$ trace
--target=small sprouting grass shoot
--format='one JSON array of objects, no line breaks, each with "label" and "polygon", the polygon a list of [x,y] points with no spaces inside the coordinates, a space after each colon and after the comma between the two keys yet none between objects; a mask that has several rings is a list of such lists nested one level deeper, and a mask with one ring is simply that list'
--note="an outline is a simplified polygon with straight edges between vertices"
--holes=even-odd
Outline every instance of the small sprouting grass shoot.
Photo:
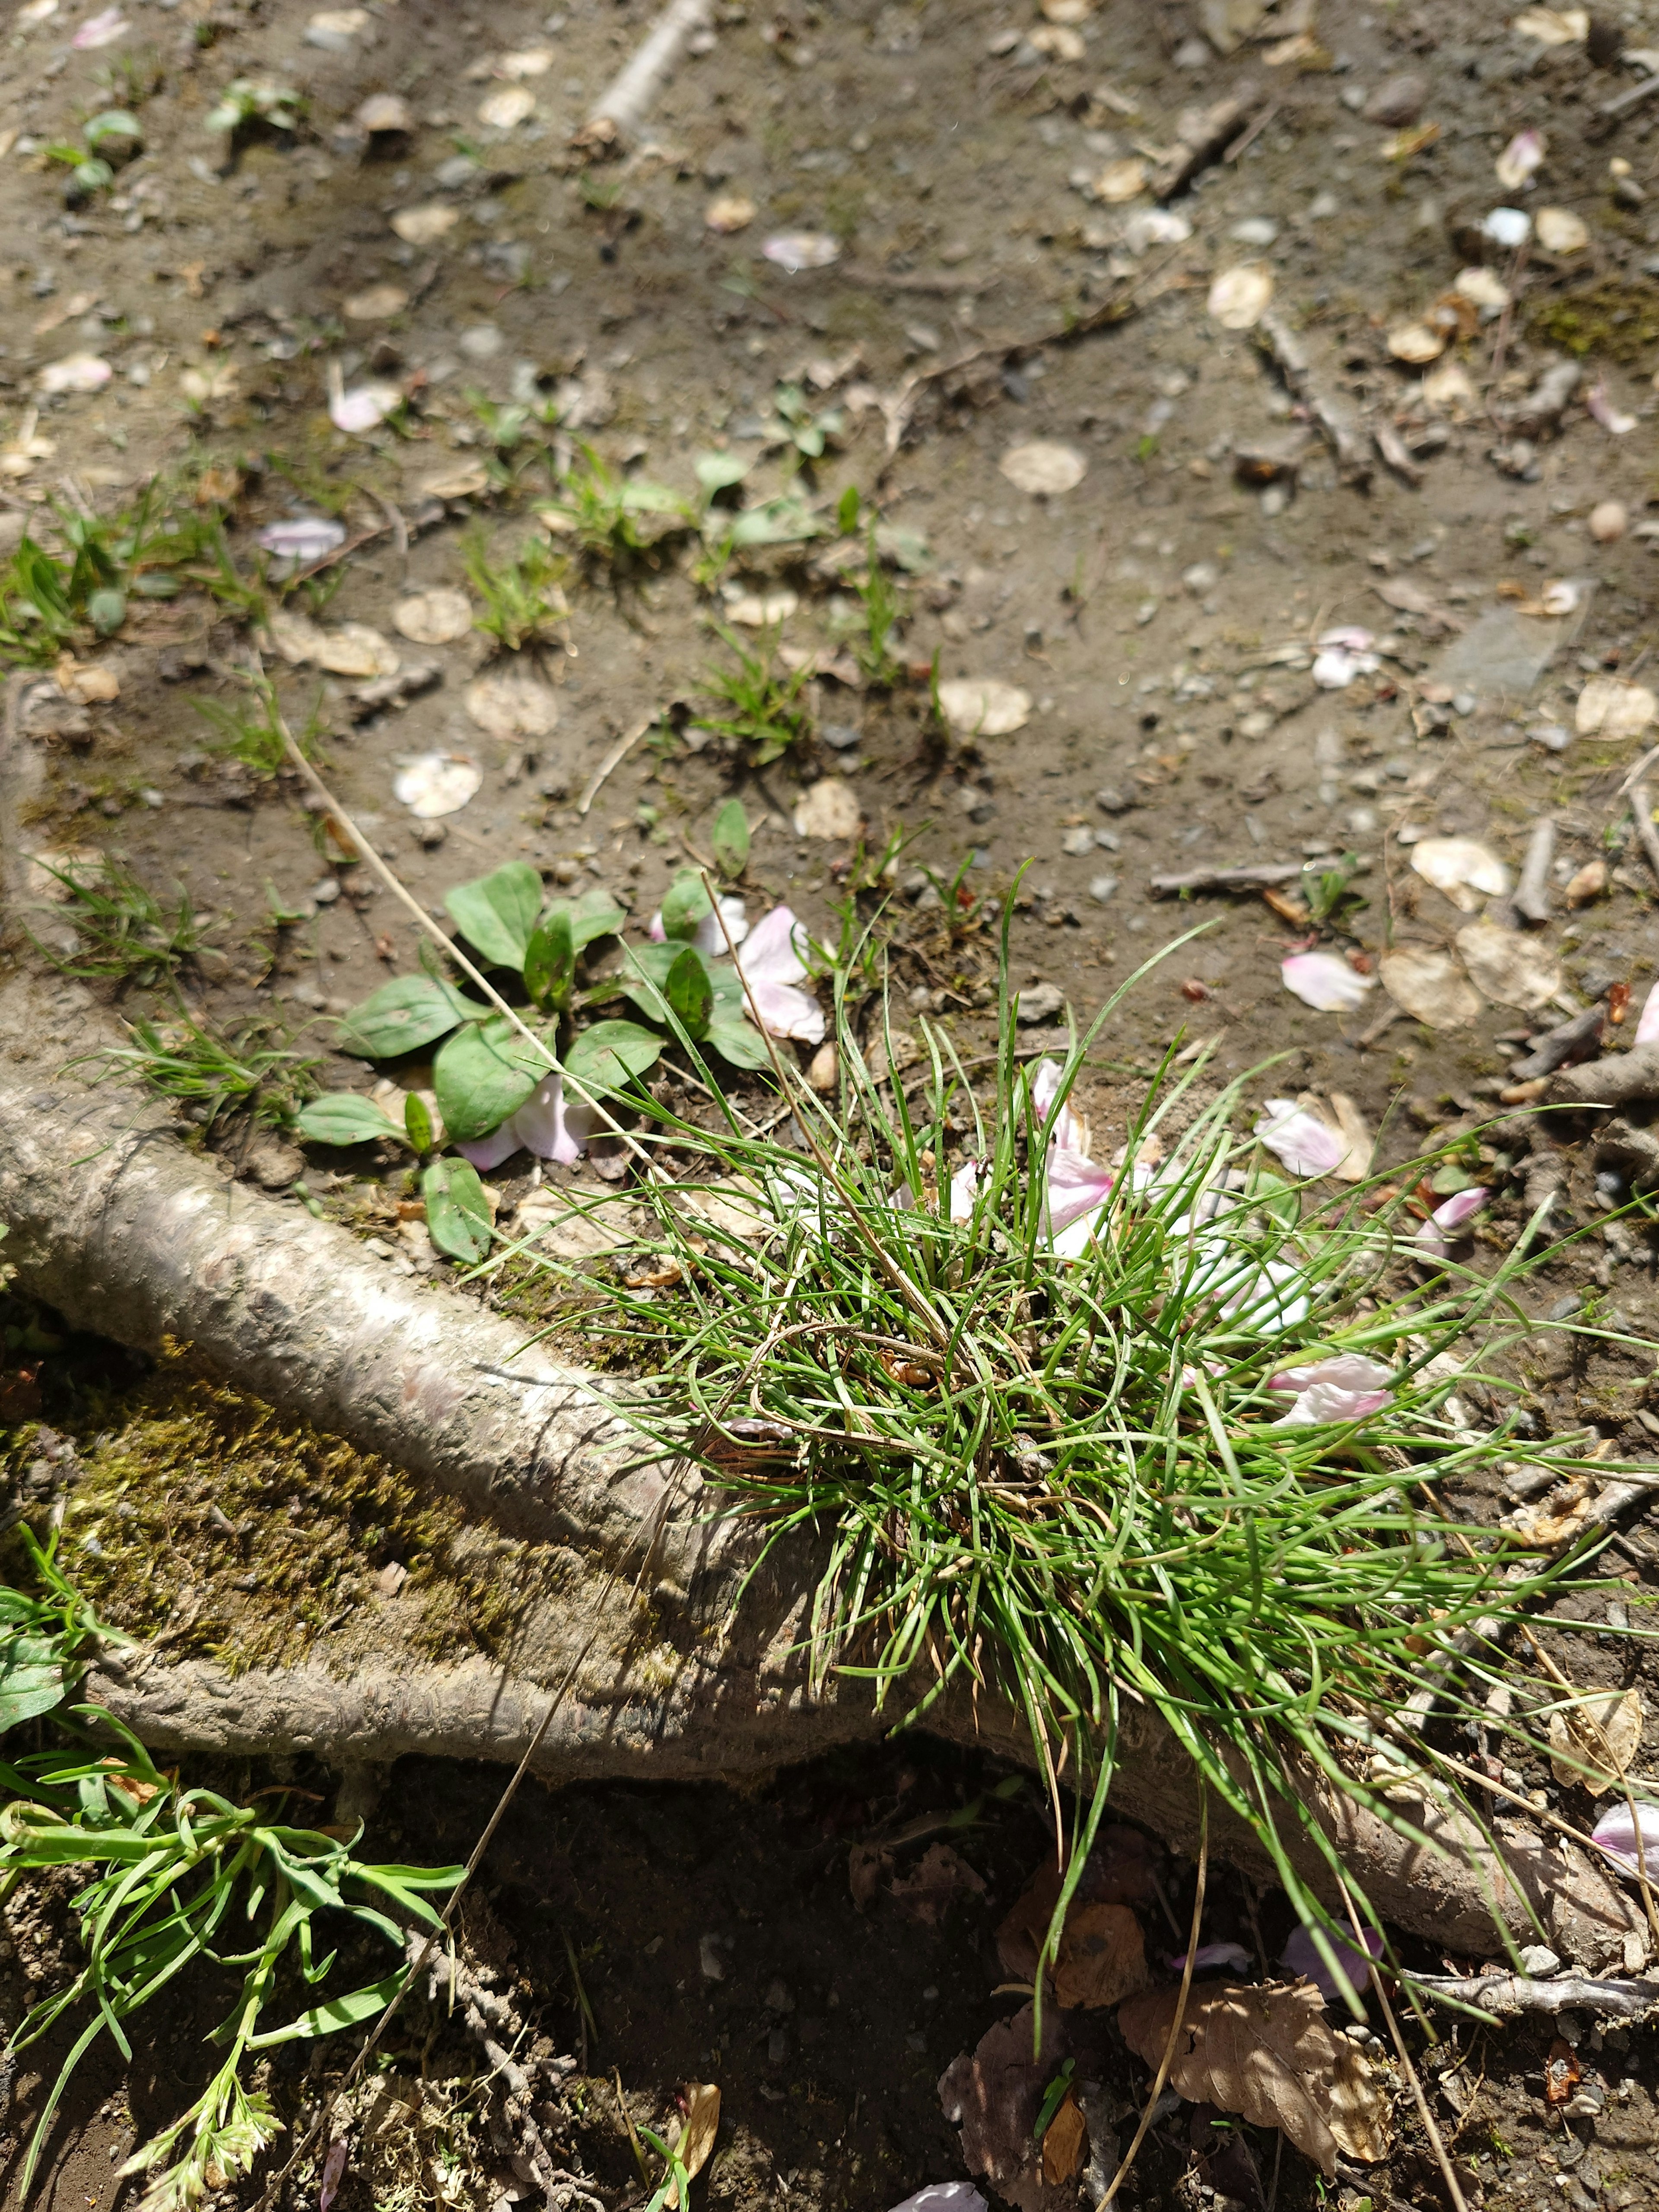
[{"label": "small sprouting grass shoot", "polygon": [[192,1109],[205,1129],[227,1115],[246,1114],[252,1124],[275,1129],[290,1127],[305,1101],[317,1091],[313,1072],[322,1064],[320,1056],[295,1051],[283,1033],[267,1023],[249,1022],[228,1035],[204,1026],[182,1012],[166,1022],[141,1018],[132,1023],[128,1043],[106,1046],[95,1056],[102,1078],[124,1075],[156,1095]]},{"label": "small sprouting grass shoot", "polygon": [[58,904],[36,910],[65,917],[75,928],[77,944],[70,952],[57,949],[29,933],[36,949],[60,972],[79,979],[147,986],[173,980],[181,969],[210,951],[189,892],[178,886],[176,903],[167,908],[121,860],[106,856],[96,870],[77,866],[54,867],[40,863],[62,888]]},{"label": "small sprouting grass shoot", "polygon": [[731,665],[707,666],[703,672],[704,686],[718,704],[708,713],[693,717],[693,726],[708,731],[744,753],[750,765],[760,768],[775,762],[811,734],[811,718],[805,698],[811,668],[781,669],[777,661],[778,632],[769,631],[760,647],[751,651],[732,630],[717,624],[717,633],[731,653]]},{"label": "small sprouting grass shoot", "polygon": [[511,652],[555,636],[569,611],[561,583],[568,562],[540,538],[531,538],[514,558],[491,557],[486,532],[479,526],[463,541],[463,558],[467,576],[484,605],[476,626]]},{"label": "small sprouting grass shoot", "polygon": [[[1511,1394],[1500,1355],[1533,1328],[1517,1294],[1536,1260],[1526,1233],[1487,1272],[1418,1242],[1409,1192],[1428,1162],[1341,1189],[1291,1180],[1240,1126],[1241,1088],[1165,1062],[1076,1221],[1064,1201],[1089,1144],[1067,1098],[1128,981],[1042,1081],[1020,1059],[1012,1014],[1005,915],[999,1054],[990,1098],[977,1095],[944,1031],[922,1023],[927,1058],[908,1087],[873,1081],[836,979],[840,1098],[824,1101],[776,1062],[805,1149],[756,1133],[734,1111],[711,1134],[641,1095],[638,1141],[656,1146],[657,1170],[628,1197],[649,1209],[650,1290],[544,1260],[574,1294],[561,1321],[586,1330],[606,1364],[641,1378],[612,1387],[653,1460],[699,1468],[769,1530],[768,1549],[808,1532],[830,1547],[803,1636],[812,1691],[848,1678],[909,1723],[949,1692],[1002,1692],[1024,1716],[1070,1862],[1050,1945],[1101,1818],[1125,1722],[1160,1718],[1213,1794],[1255,1835],[1334,1973],[1346,1928],[1316,1894],[1346,1879],[1318,1804],[1346,1798],[1430,1851],[1413,1793],[1489,1834],[1447,1730],[1479,1716],[1489,1686],[1525,1678],[1496,1643],[1524,1617],[1542,1634],[1538,1603],[1592,1587],[1595,1531],[1553,1556],[1451,1518],[1431,1486],[1509,1460],[1565,1473],[1571,1460],[1499,1421],[1489,1434],[1447,1402],[1464,1382]],[[1285,1373],[1342,1354],[1387,1369],[1382,1402],[1358,1419],[1285,1418],[1301,1387]],[[1396,1717],[1428,1680],[1439,1701],[1436,1726],[1403,1731]],[[1484,1619],[1472,1654],[1450,1647]]]}]

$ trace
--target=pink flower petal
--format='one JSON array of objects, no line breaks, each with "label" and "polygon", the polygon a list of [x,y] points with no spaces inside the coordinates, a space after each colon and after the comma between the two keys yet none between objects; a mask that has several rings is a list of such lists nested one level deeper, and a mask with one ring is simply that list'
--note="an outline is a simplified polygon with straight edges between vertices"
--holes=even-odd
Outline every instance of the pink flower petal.
[{"label": "pink flower petal", "polygon": [[1266,1117],[1255,1124],[1254,1133],[1261,1144],[1274,1153],[1295,1176],[1319,1176],[1332,1171],[1347,1154],[1348,1140],[1319,1117],[1284,1099],[1268,1099]]},{"label": "pink flower petal", "polygon": [[1299,1392],[1320,1385],[1329,1385],[1355,1392],[1374,1392],[1384,1390],[1393,1381],[1392,1370],[1362,1354],[1343,1353],[1284,1370],[1271,1377],[1267,1388],[1278,1392]]},{"label": "pink flower petal", "polygon": [[349,434],[365,434],[382,423],[389,413],[401,403],[404,396],[396,386],[387,383],[376,383],[336,392],[330,399],[329,415],[336,428]]},{"label": "pink flower petal", "polygon": [[318,2203],[319,2212],[330,2212],[346,2167],[348,2151],[347,2139],[340,2138],[331,2142],[325,2161],[321,2176]]},{"label": "pink flower petal", "polygon": [[1433,1212],[1429,1220],[1419,1228],[1413,1241],[1430,1256],[1439,1258],[1446,1255],[1449,1237],[1483,1207],[1490,1193],[1486,1187],[1475,1186],[1454,1194]]},{"label": "pink flower petal", "polygon": [[[742,944],[750,934],[744,900],[737,895],[722,895],[719,901],[720,915],[725,918],[724,932],[714,909],[702,917],[690,940],[699,951],[713,957],[726,955],[730,946]],[[667,941],[661,908],[652,915],[647,931],[652,942]]]},{"label": "pink flower petal", "polygon": [[1659,981],[1650,988],[1636,1026],[1633,1041],[1636,1045],[1659,1042]]},{"label": "pink flower petal", "polygon": [[752,927],[735,962],[763,1027],[772,1035],[818,1044],[825,1034],[824,1014],[814,999],[795,987],[807,977],[809,971],[802,951],[806,934],[788,907],[780,904]]},{"label": "pink flower petal", "polygon": [[1390,1403],[1391,1393],[1386,1390],[1357,1391],[1324,1382],[1310,1387],[1298,1394],[1288,1413],[1272,1426],[1319,1425],[1364,1419]]},{"label": "pink flower petal", "polygon": [[1374,987],[1374,979],[1357,973],[1346,960],[1328,952],[1311,951],[1291,956],[1281,963],[1281,976],[1286,988],[1310,1006],[1320,1011],[1351,1012],[1363,1005],[1367,994]]},{"label": "pink flower petal", "polygon": [[569,1165],[580,1158],[599,1118],[597,1109],[586,1104],[564,1105],[561,1076],[552,1072],[511,1118],[510,1125],[520,1144],[539,1157]]},{"label": "pink flower petal", "polygon": [[1376,672],[1381,665],[1376,654],[1364,651],[1355,652],[1340,645],[1327,647],[1317,653],[1312,666],[1313,681],[1321,688],[1333,690],[1347,688],[1358,675]]},{"label": "pink flower petal", "polygon": [[[1053,1110],[1062,1076],[1061,1064],[1050,1058],[1043,1058],[1031,1072],[1030,1088],[1033,1113],[1040,1125],[1046,1121]],[[1081,1151],[1082,1127],[1068,1104],[1062,1107],[1050,1133],[1050,1145],[1074,1151]]]},{"label": "pink flower petal", "polygon": [[455,1150],[481,1173],[500,1165],[524,1147],[516,1132],[512,1116],[492,1133],[478,1139],[457,1143]]},{"label": "pink flower petal", "polygon": [[328,518],[305,516],[281,520],[266,526],[257,534],[258,545],[276,556],[303,564],[322,558],[344,543],[346,532],[341,525]]},{"label": "pink flower petal", "polygon": [[1357,626],[1339,626],[1322,632],[1316,641],[1320,648],[1339,647],[1358,653],[1368,653],[1375,644],[1375,636],[1368,630]]},{"label": "pink flower petal", "polygon": [[1599,378],[1585,395],[1585,405],[1593,418],[1613,435],[1625,435],[1638,427],[1638,416],[1616,408],[1607,392],[1604,378]]},{"label": "pink flower petal", "polygon": [[[1191,1954],[1191,1964],[1195,1972],[1215,1967],[1225,1967],[1238,1971],[1248,1971],[1253,1963],[1253,1954],[1237,1943],[1221,1942],[1201,1946]],[[1169,1968],[1175,1972],[1182,1972],[1188,1965],[1188,1954],[1182,1954],[1168,1959]]]},{"label": "pink flower petal", "polygon": [[950,1202],[950,1217],[953,1221],[970,1218],[975,1206],[979,1188],[988,1171],[987,1163],[978,1160],[965,1161],[952,1177],[949,1187]]},{"label": "pink flower petal", "polygon": [[988,2212],[987,2200],[972,2184],[963,2179],[929,2184],[891,2209],[891,2212]]},{"label": "pink flower petal", "polygon": [[1603,1814],[1592,1831],[1592,1840],[1620,1871],[1638,1877],[1644,1865],[1650,1879],[1659,1879],[1659,1805],[1637,1800],[1633,1812],[1628,1802],[1617,1805]]},{"label": "pink flower petal", "polygon": [[1102,1206],[1114,1188],[1115,1171],[1101,1167],[1081,1153],[1056,1145],[1050,1146],[1046,1172],[1047,1225],[1051,1241],[1085,1215]]},{"label": "pink flower petal", "polygon": [[71,41],[72,47],[77,50],[98,49],[115,42],[125,35],[129,27],[118,8],[112,7],[88,20],[75,33]]},{"label": "pink flower petal", "polygon": [[754,1012],[758,1016],[762,1028],[775,1037],[789,1038],[812,1044],[821,1043],[825,1034],[825,1018],[817,1001],[807,994],[788,984],[750,979],[748,988]]},{"label": "pink flower petal", "polygon": [[[1291,1932],[1280,1955],[1279,1965],[1286,1972],[1311,1980],[1328,2000],[1338,1996],[1338,1986],[1308,1930],[1299,1925]],[[1383,1940],[1378,1931],[1367,1929],[1364,1934],[1366,1954],[1358,1952],[1349,1944],[1331,1938],[1332,1946],[1357,1995],[1364,1995],[1371,1979],[1371,1961],[1381,1955]]]}]

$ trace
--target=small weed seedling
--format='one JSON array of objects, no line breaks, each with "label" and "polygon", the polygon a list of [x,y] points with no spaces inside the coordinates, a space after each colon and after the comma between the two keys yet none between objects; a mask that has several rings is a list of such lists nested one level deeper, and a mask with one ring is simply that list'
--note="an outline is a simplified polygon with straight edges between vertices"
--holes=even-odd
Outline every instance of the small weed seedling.
[{"label": "small weed seedling", "polygon": [[109,109],[92,117],[83,125],[81,142],[56,142],[46,149],[48,160],[69,167],[64,198],[71,206],[80,204],[112,184],[116,169],[143,149],[143,131],[136,117],[123,109]]},{"label": "small weed seedling", "polygon": [[574,538],[585,560],[608,567],[619,578],[627,578],[642,567],[657,565],[664,544],[695,526],[696,517],[688,501],[665,486],[612,470],[590,446],[580,446],[580,465],[568,472],[556,498],[535,504],[549,532]]},{"label": "small weed seedling", "polygon": [[905,616],[903,599],[893,582],[878,550],[874,521],[868,531],[866,565],[863,577],[854,585],[864,616],[863,635],[851,641],[854,657],[869,685],[878,689],[890,690],[903,677],[904,667],[896,651]]},{"label": "small weed seedling", "polygon": [[486,536],[480,525],[462,543],[465,573],[485,605],[476,626],[514,652],[528,644],[553,637],[569,610],[560,580],[567,564],[542,538],[532,537],[514,560],[491,560]]},{"label": "small weed seedling", "polygon": [[240,77],[232,81],[206,118],[203,126],[210,132],[227,134],[233,148],[260,128],[277,134],[291,134],[298,129],[307,103],[301,92],[266,81]]},{"label": "small weed seedling", "polygon": [[814,412],[799,386],[783,382],[775,387],[774,397],[775,417],[768,428],[771,441],[791,447],[800,460],[810,462],[821,459],[830,444],[838,441],[844,428],[843,410],[834,409]]},{"label": "small weed seedling", "polygon": [[182,968],[203,956],[205,936],[188,893],[179,886],[176,905],[169,911],[119,859],[107,858],[98,872],[48,867],[46,871],[64,887],[61,906],[36,911],[64,915],[74,926],[79,942],[73,953],[56,951],[29,933],[37,950],[61,972],[80,979],[148,986],[174,978]]},{"label": "small weed seedling", "polygon": [[803,699],[811,673],[806,667],[781,672],[776,666],[777,632],[768,632],[763,647],[751,652],[731,629],[717,625],[717,632],[732,656],[733,666],[705,668],[704,682],[723,710],[694,717],[692,726],[710,731],[734,747],[746,748],[750,764],[759,769],[776,761],[810,734],[810,717]]},{"label": "small weed seedling", "polygon": [[286,1042],[287,1033],[265,1022],[249,1022],[230,1035],[221,1034],[183,1014],[165,1022],[143,1018],[132,1023],[129,1044],[106,1047],[95,1056],[104,1076],[123,1075],[191,1110],[204,1130],[226,1114],[245,1113],[253,1124],[277,1129],[291,1127],[304,1099],[315,1093],[314,1071],[321,1059],[295,1051]]}]

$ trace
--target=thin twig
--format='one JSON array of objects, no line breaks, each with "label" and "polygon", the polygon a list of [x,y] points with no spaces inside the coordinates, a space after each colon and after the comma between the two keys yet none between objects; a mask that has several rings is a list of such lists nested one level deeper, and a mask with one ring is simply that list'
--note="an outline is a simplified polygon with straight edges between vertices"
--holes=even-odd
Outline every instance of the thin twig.
[{"label": "thin twig", "polygon": [[586,815],[604,783],[660,718],[661,709],[653,709],[646,718],[635,725],[613,744],[591,777],[578,804],[578,815]]},{"label": "thin twig", "polygon": [[[1170,2071],[1183,2023],[1194,1974],[1207,1876],[1207,1787],[1200,1775],[1200,1833],[1194,1911],[1176,2006],[1164,2050],[1134,2136],[1099,2204],[1103,2207],[1112,2202],[1129,2172],[1149,2130]],[[1457,2212],[1467,2212],[1460,2204]]]},{"label": "thin twig", "polygon": [[[1378,2000],[1403,2071],[1406,2073],[1455,2212],[1469,2212],[1467,2201],[1462,2190],[1419,2075],[1407,2049],[1394,2008],[1390,2003],[1380,1974],[1373,1978]],[[1338,1877],[1358,1951],[1363,1954],[1368,1950],[1353,1898],[1346,1881]]]}]

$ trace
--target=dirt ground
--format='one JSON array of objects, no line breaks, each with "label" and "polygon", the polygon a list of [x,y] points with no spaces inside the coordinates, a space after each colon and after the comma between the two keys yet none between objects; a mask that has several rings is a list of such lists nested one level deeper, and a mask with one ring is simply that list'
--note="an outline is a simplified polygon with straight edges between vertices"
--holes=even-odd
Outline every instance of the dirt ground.
[{"label": "dirt ground", "polygon": [[[1383,1126],[1383,1158],[1504,1103],[1527,1038],[1598,1001],[1631,1018],[1659,972],[1658,888],[1631,827],[1623,786],[1641,734],[1579,731],[1586,684],[1640,676],[1652,649],[1659,101],[1608,123],[1597,111],[1639,78],[1650,16],[1612,9],[1583,38],[1553,46],[1464,1],[1291,9],[1223,56],[1224,5],[718,5],[628,159],[582,167],[568,141],[651,19],[645,0],[529,8],[380,0],[341,18],[289,0],[129,0],[118,38],[76,49],[92,1],[13,9],[0,82],[0,546],[55,512],[130,513],[152,477],[226,514],[227,544],[245,576],[263,565],[256,533],[297,514],[338,515],[349,555],[289,591],[285,604],[328,628],[366,624],[436,675],[407,700],[376,708],[356,679],[264,654],[289,721],[315,732],[332,787],[423,905],[509,857],[558,884],[605,886],[641,918],[734,790],[755,823],[751,909],[774,896],[834,940],[836,902],[906,838],[886,921],[899,1006],[945,1022],[964,1054],[984,1049],[986,957],[939,924],[927,872],[994,898],[1024,872],[1014,922],[1015,978],[1085,1018],[1134,965],[1188,925],[1206,932],[1142,981],[1100,1039],[1097,1120],[1109,1127],[1123,1073],[1216,1039],[1224,1078],[1276,1060],[1251,1099],[1343,1092]],[[935,2087],[1007,2003],[992,1933],[1043,1849],[1030,1792],[953,1834],[986,1889],[940,1906],[937,1925],[884,1892],[860,1911],[848,1850],[982,1793],[988,1778],[923,1742],[782,1778],[757,1795],[579,1789],[515,1808],[491,1861],[479,1937],[543,2031],[580,2060],[560,2119],[573,2163],[608,2206],[639,2194],[614,2080],[656,2125],[687,2081],[720,2081],[726,2126],[707,2193],[751,2206],[873,2209],[963,2170]],[[201,705],[243,706],[250,636],[222,590],[135,600],[87,659],[115,678],[115,696],[14,684],[8,773],[27,853],[109,852],[158,892],[181,883],[216,953],[185,973],[192,1004],[216,1024],[257,1017],[326,1053],[321,1019],[416,965],[416,930],[363,871],[339,863],[299,787],[229,755]],[[776,387],[843,421],[796,485],[831,517],[853,486],[906,564],[889,572],[903,606],[900,681],[862,682],[846,650],[857,609],[828,546],[766,548],[711,580],[680,544],[627,571],[570,555],[557,633],[529,661],[557,706],[541,732],[490,732],[468,710],[469,685],[507,664],[479,629],[435,647],[398,635],[393,605],[414,591],[462,587],[471,532],[495,565],[516,557],[550,483],[535,425],[507,446],[494,409],[556,408],[561,434],[690,499],[699,454],[750,462],[749,502],[792,488]],[[1154,874],[1349,854],[1364,905],[1322,938],[1372,983],[1390,945],[1449,951],[1469,912],[1410,867],[1423,836],[1468,836],[1517,870],[1534,822],[1556,824],[1548,920],[1563,975],[1547,1006],[1485,998],[1466,1024],[1437,1029],[1399,1013],[1379,988],[1345,1015],[1304,1006],[1279,963],[1316,931],[1246,895],[1154,897]],[[1477,2204],[1659,2203],[1651,2034],[1556,2022],[1548,2033],[1473,2033],[1429,2089]],[[787,590],[784,645],[817,656],[811,735],[774,766],[698,744],[714,618],[741,626],[746,599]],[[185,2016],[73,2102],[46,2193],[56,2208],[113,2201],[118,2163],[195,2064]],[[1638,1348],[1659,1333],[1651,1232],[1638,1219],[1593,1233],[1537,1285],[1540,1319],[1598,1296]],[[1627,1452],[1659,1431],[1638,1352],[1587,1371],[1541,1334],[1527,1377],[1556,1425],[1592,1423]],[[349,2171],[341,2210],[490,2202],[499,2184],[463,2110],[425,2114],[420,2157],[378,2182]],[[1251,2130],[1264,2197],[1340,2209],[1442,2202],[1404,2090],[1404,2149],[1328,2185]],[[463,1856],[495,1777],[400,1771],[370,1827],[375,1849]],[[264,1148],[261,1179],[386,1230],[371,1156]],[[1253,2200],[1189,2164],[1188,2107],[1159,2123],[1127,2188],[1143,2212]],[[944,731],[928,710],[930,664],[940,679],[995,679],[1028,694],[1029,715],[1006,736]],[[418,823],[392,793],[401,763],[431,751],[469,757],[477,794],[441,823]],[[90,197],[45,150],[130,107],[143,150]],[[1247,266],[1272,276],[1273,315],[1310,363],[1310,385],[1273,358],[1270,325],[1231,330],[1212,312],[1212,283]],[[1462,392],[1393,356],[1389,336],[1484,268],[1430,374],[1462,362]],[[1606,2087],[1600,2115],[1561,2124],[1542,2100],[1549,2036],[1559,2027]],[[206,125],[233,80],[303,94],[303,120],[227,139]],[[998,465],[1012,447],[1054,441],[1086,465],[1072,489],[1023,493]],[[1483,235],[1492,209],[1565,210],[1586,228],[1572,251]],[[403,411],[362,436],[334,427],[330,380],[397,386]],[[1127,164],[1155,183],[1205,134],[1183,119],[1241,102],[1188,182],[1119,199]],[[1317,640],[1335,625],[1373,632],[1376,667],[1325,690]],[[471,2063],[435,2014],[397,2066],[459,2080]],[[1588,1631],[1574,1679],[1631,1686],[1650,1663]],[[859,836],[802,834],[796,810],[819,787],[845,785]],[[832,264],[790,271],[762,254],[764,240],[805,231],[837,242]],[[1146,2072],[1118,2048],[1107,2092],[1125,2142]],[[1526,398],[1554,361],[1582,362],[1576,393],[1541,416]],[[1541,166],[1518,186],[1494,167],[1518,132],[1544,133]],[[1609,1188],[1587,1152],[1570,1193],[1572,1218],[1592,1224]],[[354,118],[368,96],[394,94],[410,128],[370,139]],[[1659,1553],[1629,1528],[1613,1568],[1640,1594]],[[579,810],[595,770],[648,715],[665,717]],[[1314,416],[1322,395],[1358,425],[1353,453],[1336,452]],[[1254,1947],[1243,1894],[1224,1890],[1212,1928]],[[69,1428],[90,1417],[82,1372],[43,1410]],[[534,100],[522,120],[490,124],[480,106],[520,83]],[[107,365],[107,380],[51,397],[54,364]],[[1522,1217],[1516,1187],[1476,1233],[1495,1249]],[[60,910],[31,923],[51,950],[69,943]],[[743,198],[754,213],[722,232],[712,204]],[[161,1002],[132,987],[111,1000],[128,1018]],[[1187,235],[1133,228],[1166,205]],[[438,1264],[382,1237],[387,1266]]]}]

